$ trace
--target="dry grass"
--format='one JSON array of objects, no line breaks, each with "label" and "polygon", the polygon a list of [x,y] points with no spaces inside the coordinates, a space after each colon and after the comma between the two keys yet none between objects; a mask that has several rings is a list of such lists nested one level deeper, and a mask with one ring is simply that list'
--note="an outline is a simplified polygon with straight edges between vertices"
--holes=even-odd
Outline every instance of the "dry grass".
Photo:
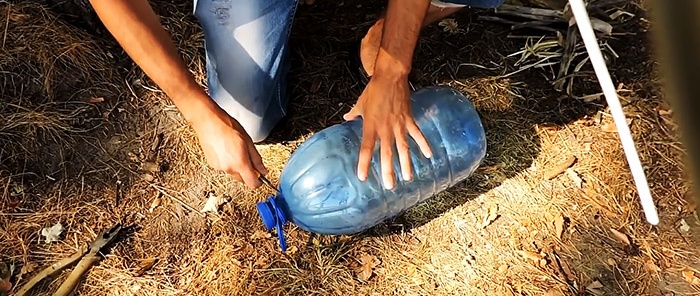
[{"label": "dry grass", "polygon": [[[195,136],[165,96],[129,62],[109,37],[89,35],[55,17],[53,13],[34,4],[0,5],[0,33],[3,37],[0,52],[1,97],[0,112],[0,202],[0,260],[34,268],[11,279],[22,284],[41,267],[68,255],[99,232],[119,220],[129,226],[105,259],[93,268],[78,290],[79,295],[539,295],[593,295],[585,289],[597,281],[605,295],[687,295],[699,293],[680,274],[685,267],[698,268],[697,238],[700,231],[686,198],[691,195],[684,173],[684,152],[651,66],[641,23],[633,31],[641,35],[621,35],[609,42],[621,56],[612,73],[622,85],[621,93],[661,215],[662,225],[654,228],[645,223],[617,136],[609,130],[611,120],[601,101],[585,102],[560,97],[545,78],[546,72],[535,68],[503,79],[503,74],[519,69],[507,56],[523,47],[523,39],[508,39],[505,27],[476,21],[473,12],[455,16],[462,31],[454,35],[435,27],[427,28],[418,50],[413,80],[419,85],[450,85],[470,96],[481,113],[487,132],[489,151],[484,164],[470,180],[361,235],[334,237],[312,235],[289,226],[290,253],[280,254],[274,237],[266,236],[253,205],[270,193],[265,189],[250,191],[207,166]],[[360,92],[343,65],[344,43],[360,35],[373,18],[358,13],[358,4],[377,12],[381,7],[355,1],[339,3],[322,1],[300,9],[293,34],[294,68],[289,81],[293,100],[289,117],[266,143],[258,146],[275,182],[294,148],[315,131],[338,122]],[[154,1],[156,10],[174,37],[193,73],[204,83],[201,31],[190,15],[191,5]],[[174,199],[200,210],[209,191],[231,197],[218,214],[200,216]],[[572,154],[578,158],[572,168],[584,182],[580,189],[566,172],[548,181],[543,176]],[[39,230],[59,221],[67,228],[60,242],[44,244]],[[379,262],[368,281],[361,281],[357,272],[362,256],[375,256]],[[49,294],[65,276],[65,272],[39,286],[36,293]],[[484,217],[497,204],[499,217],[482,229]],[[582,91],[597,92],[594,81],[581,81]],[[140,274],[140,263],[156,258],[154,266]],[[611,228],[627,235],[629,245],[614,237]],[[156,163],[160,170],[145,172],[144,163]],[[690,232],[679,231],[681,218],[690,225]],[[104,102],[89,103],[94,97],[104,97]],[[557,232],[557,220],[563,221],[561,235]],[[634,40],[643,45],[627,49]],[[490,69],[461,65],[478,64]]]}]

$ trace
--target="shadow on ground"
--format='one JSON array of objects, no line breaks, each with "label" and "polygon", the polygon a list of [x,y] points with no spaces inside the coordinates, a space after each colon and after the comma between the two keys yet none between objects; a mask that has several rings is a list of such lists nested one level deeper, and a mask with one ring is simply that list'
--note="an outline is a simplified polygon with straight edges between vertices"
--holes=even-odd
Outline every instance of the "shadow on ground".
[{"label": "shadow on ground", "polygon": [[[465,10],[452,16],[462,31],[458,34],[447,33],[437,23],[425,28],[416,51],[411,81],[417,88],[435,85],[446,85],[456,88],[472,100],[480,115],[487,133],[488,149],[482,168],[465,182],[446,192],[462,192],[449,198],[437,196],[429,199],[419,215],[402,215],[369,231],[373,235],[383,235],[409,230],[424,224],[445,212],[499,185],[503,181],[530,167],[539,152],[539,140],[534,127],[562,127],[566,124],[591,115],[602,109],[601,105],[564,97],[555,91],[545,77],[528,71],[506,78],[498,78],[507,72],[517,70],[505,56],[519,50],[525,42],[521,39],[508,39],[509,27],[475,20],[482,10]],[[292,141],[329,126],[343,122],[342,115],[349,111],[362,91],[362,86],[356,82],[354,69],[347,65],[349,44],[361,38],[383,8],[382,4],[359,1],[345,1],[342,5],[332,2],[322,2],[298,11],[291,38],[293,53],[293,67],[290,76],[292,99],[289,116],[276,129],[269,142]],[[493,70],[487,70],[472,65],[480,65]]]}]

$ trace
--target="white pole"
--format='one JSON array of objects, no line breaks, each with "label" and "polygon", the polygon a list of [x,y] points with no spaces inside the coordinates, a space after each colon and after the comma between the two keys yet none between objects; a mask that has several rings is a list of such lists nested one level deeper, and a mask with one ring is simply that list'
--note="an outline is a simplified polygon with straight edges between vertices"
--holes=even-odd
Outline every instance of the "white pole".
[{"label": "white pole", "polygon": [[651,194],[641,162],[637,153],[636,148],[621,105],[611,78],[599,47],[583,0],[569,0],[570,5],[578,27],[598,79],[608,104],[619,134],[622,145],[636,185],[644,212],[647,220],[651,224],[656,226],[659,222],[659,218]]}]

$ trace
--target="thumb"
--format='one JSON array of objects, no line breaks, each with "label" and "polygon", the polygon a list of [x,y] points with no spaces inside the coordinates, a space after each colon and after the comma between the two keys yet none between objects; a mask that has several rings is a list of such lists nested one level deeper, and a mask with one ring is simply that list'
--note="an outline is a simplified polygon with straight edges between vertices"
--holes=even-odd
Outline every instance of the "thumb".
[{"label": "thumb", "polygon": [[358,106],[355,106],[347,113],[343,115],[343,119],[347,121],[349,121],[361,116],[361,112],[359,107],[358,109]]},{"label": "thumb", "polygon": [[267,175],[268,171],[264,165],[263,161],[260,154],[259,153],[254,145],[255,144],[250,143],[248,146],[249,154],[251,162],[253,166],[259,173],[263,175]]}]

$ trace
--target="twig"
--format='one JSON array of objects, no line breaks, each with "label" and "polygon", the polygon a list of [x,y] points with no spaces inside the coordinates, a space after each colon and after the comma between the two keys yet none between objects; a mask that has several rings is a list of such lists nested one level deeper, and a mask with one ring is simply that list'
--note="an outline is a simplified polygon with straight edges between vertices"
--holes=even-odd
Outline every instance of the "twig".
[{"label": "twig", "polygon": [[508,14],[525,17],[531,18],[538,17],[534,19],[540,19],[548,17],[558,19],[563,19],[563,12],[558,10],[528,7],[515,5],[509,5],[505,4],[498,7],[495,12],[497,13]]},{"label": "twig", "polygon": [[490,68],[485,66],[473,63],[463,63],[459,64],[456,71],[459,71],[460,67],[465,66],[469,66],[478,68],[488,70],[497,70],[498,68],[499,67],[494,68]]},{"label": "twig", "polygon": [[179,203],[184,207],[190,210],[203,217],[206,217],[206,215],[197,210],[183,201],[178,198],[174,196],[169,194],[162,189],[158,186],[154,184],[150,184],[150,186],[157,190],[164,195],[169,197]]},{"label": "twig", "polygon": [[505,24],[512,25],[510,30],[514,30],[526,27],[552,32],[559,32],[560,30],[536,24],[551,24],[551,22],[547,23],[548,22],[541,21],[525,23],[513,21],[493,16],[479,16],[478,19],[483,20],[503,23]]},{"label": "twig", "polygon": [[549,25],[553,23],[554,22],[548,21],[531,21],[527,22],[523,22],[518,24],[513,25],[510,30],[515,30],[525,28],[538,28],[543,26],[544,25]]},{"label": "twig", "polygon": [[565,79],[560,79],[564,76],[568,74],[569,68],[574,56],[574,52],[576,45],[578,41],[577,35],[578,31],[576,26],[569,26],[567,31],[567,35],[563,46],[564,50],[561,61],[559,69],[557,76],[557,81],[553,84],[556,91],[561,91],[563,86],[566,81]]},{"label": "twig", "polygon": [[10,18],[11,8],[12,5],[8,4],[7,11],[7,19],[4,30],[2,48],[6,47],[5,46],[6,40],[8,31]]},{"label": "twig", "polygon": [[526,70],[537,66],[540,65],[551,58],[552,56],[544,58],[543,59],[535,63],[522,67],[519,69],[510,73],[503,75],[497,78],[506,78]]},{"label": "twig", "polygon": [[545,173],[545,179],[550,180],[554,178],[565,171],[570,167],[576,162],[576,158],[574,155],[570,155],[563,163],[559,164],[555,167]]}]

